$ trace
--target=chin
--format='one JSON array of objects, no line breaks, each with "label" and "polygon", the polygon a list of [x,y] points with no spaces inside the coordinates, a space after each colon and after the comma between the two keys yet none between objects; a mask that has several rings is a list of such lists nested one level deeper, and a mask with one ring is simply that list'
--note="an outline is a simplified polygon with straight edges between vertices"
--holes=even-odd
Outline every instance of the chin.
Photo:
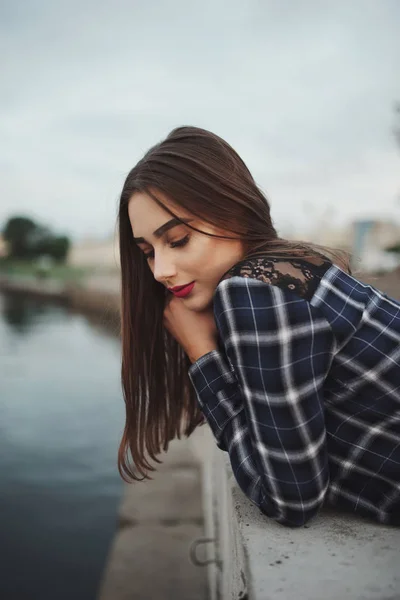
[{"label": "chin", "polygon": [[190,298],[187,299],[187,308],[195,312],[202,312],[212,307],[212,297],[211,295],[209,299],[200,297],[200,298],[196,297]]}]

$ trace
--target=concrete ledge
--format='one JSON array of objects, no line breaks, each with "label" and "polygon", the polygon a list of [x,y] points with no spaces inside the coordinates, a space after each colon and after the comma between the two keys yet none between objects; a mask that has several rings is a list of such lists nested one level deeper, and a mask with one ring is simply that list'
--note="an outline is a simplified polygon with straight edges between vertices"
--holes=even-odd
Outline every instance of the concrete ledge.
[{"label": "concrete ledge", "polygon": [[164,461],[151,476],[155,479],[125,485],[124,494],[118,512],[118,528],[107,561],[97,596],[98,600],[165,600],[169,599],[202,600],[207,599],[207,574],[205,569],[194,564],[191,559],[190,550],[193,543],[204,535],[201,495],[201,481],[199,465],[188,441],[175,439],[170,444],[169,450],[160,457]]},{"label": "concrete ledge", "polygon": [[215,543],[208,553],[216,559],[209,567],[210,595],[212,599],[283,600],[335,600],[339,599],[364,600],[398,600],[400,596],[400,528],[383,526],[363,519],[325,509],[312,521],[304,527],[294,529],[285,527],[268,518],[245,497],[234,479],[227,453],[220,451],[211,437],[204,435],[203,446],[207,443],[208,448],[204,455],[209,464],[203,467],[203,487],[211,497],[205,500],[206,518],[206,535],[215,538]]},{"label": "concrete ledge", "polygon": [[325,600],[350,599],[354,600],[381,599],[398,599],[400,595],[400,532],[398,528],[381,526],[349,515],[340,514],[328,509],[323,510],[310,524],[298,529],[284,527],[265,517],[253,504],[249,503],[237,485],[231,485],[231,502],[237,530],[246,557],[245,570],[249,599],[256,600],[270,598],[282,600],[320,600],[321,596]]},{"label": "concrete ledge", "polygon": [[190,562],[188,556],[188,549],[193,540],[199,535],[199,527],[192,524],[182,523],[172,526],[145,523],[132,527],[127,527],[119,531],[112,545],[110,556],[104,575],[104,579],[98,595],[98,600],[165,600],[169,599],[206,600],[206,585],[204,573]]}]

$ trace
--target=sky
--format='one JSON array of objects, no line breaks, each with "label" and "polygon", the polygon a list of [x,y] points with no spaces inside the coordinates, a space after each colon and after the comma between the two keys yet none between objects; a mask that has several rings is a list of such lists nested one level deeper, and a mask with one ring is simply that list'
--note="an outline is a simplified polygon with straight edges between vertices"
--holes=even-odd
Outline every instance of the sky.
[{"label": "sky", "polygon": [[23,0],[0,0],[0,49],[1,53],[0,106],[0,172],[1,176],[0,227],[10,215],[24,214],[76,240],[85,237],[105,238],[115,231],[118,200],[126,175],[152,145],[162,140],[174,126],[197,125],[217,133],[235,148],[270,201],[274,224],[281,235],[313,228],[324,219],[339,225],[356,218],[400,219],[400,149],[395,140],[395,103],[400,100],[400,2],[393,0],[205,0],[198,2],[183,0]]}]

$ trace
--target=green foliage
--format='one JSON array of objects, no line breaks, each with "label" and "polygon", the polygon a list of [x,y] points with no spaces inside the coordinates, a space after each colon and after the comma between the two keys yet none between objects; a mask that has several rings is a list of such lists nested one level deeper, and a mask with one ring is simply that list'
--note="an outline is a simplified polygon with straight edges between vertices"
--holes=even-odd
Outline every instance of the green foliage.
[{"label": "green foliage", "polygon": [[61,236],[53,238],[52,242],[50,255],[58,262],[64,262],[68,254],[70,246],[70,239],[66,236]]},{"label": "green foliage", "polygon": [[33,241],[32,237],[34,234],[36,228],[36,224],[31,219],[23,217],[11,217],[8,221],[3,231],[4,238],[8,244],[10,256],[14,258],[30,258],[33,248]]},{"label": "green foliage", "polygon": [[3,231],[3,236],[8,245],[9,251],[9,258],[15,260],[25,260],[32,261],[41,256],[47,255],[57,262],[62,264],[66,260],[70,246],[70,241],[68,237],[54,235],[50,229],[34,222],[32,219],[22,216],[15,216],[8,219]]},{"label": "green foliage", "polygon": [[[90,268],[77,267],[53,262],[46,273],[46,277],[56,280],[72,282],[77,285],[93,273]],[[7,276],[18,278],[33,277],[37,277],[40,270],[41,266],[39,261],[22,261],[0,258],[0,273],[3,273]]]},{"label": "green foliage", "polygon": [[400,254],[400,242],[392,246],[390,246],[386,248],[385,249],[386,252],[394,253],[396,254]]}]

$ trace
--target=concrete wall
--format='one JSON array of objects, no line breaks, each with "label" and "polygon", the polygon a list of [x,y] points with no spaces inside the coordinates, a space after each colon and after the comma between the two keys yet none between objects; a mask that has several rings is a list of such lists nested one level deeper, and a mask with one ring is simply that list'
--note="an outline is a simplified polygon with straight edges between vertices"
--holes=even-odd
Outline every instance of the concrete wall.
[{"label": "concrete wall", "polygon": [[400,528],[382,526],[348,515],[325,509],[312,521],[304,527],[296,529],[287,528],[267,518],[242,493],[233,476],[228,455],[217,448],[209,430],[204,427],[202,440],[196,439],[197,449],[203,458],[203,490],[208,497],[204,501],[206,536],[214,541],[208,544],[208,558],[213,561],[208,565],[210,596],[211,600],[324,600],[350,599],[355,600],[394,600],[400,598]]}]

